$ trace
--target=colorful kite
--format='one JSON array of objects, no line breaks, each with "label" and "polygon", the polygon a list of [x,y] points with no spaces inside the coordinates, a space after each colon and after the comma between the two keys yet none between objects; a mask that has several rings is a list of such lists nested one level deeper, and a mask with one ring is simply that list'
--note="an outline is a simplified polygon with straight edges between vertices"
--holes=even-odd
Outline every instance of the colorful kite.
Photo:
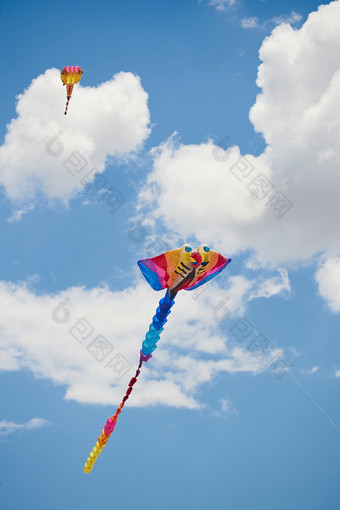
[{"label": "colorful kite", "polygon": [[210,280],[223,270],[231,260],[212,250],[205,245],[201,245],[197,250],[193,250],[189,245],[185,245],[181,248],[169,251],[155,257],[139,260],[138,264],[145,278],[154,290],[167,289],[165,296],[159,301],[159,305],[147,332],[140,351],[140,358],[138,367],[134,377],[130,381],[125,395],[115,414],[108,419],[96,444],[86,462],[84,468],[84,473],[89,473],[92,469],[97,458],[102,451],[115,427],[120,413],[131,393],[139,375],[143,362],[147,362],[152,356],[152,352],[156,349],[158,340],[169,315],[174,304],[174,298],[179,290],[193,290]]},{"label": "colorful kite", "polygon": [[64,114],[67,115],[68,106],[72,93],[74,85],[79,82],[81,78],[83,73],[82,69],[78,66],[68,66],[63,68],[60,76],[63,84],[67,86],[67,99],[66,106]]}]

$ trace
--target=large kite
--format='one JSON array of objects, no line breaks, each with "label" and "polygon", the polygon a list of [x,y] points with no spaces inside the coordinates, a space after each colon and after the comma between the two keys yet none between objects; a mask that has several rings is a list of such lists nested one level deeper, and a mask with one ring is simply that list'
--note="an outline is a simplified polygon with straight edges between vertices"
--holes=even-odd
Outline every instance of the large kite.
[{"label": "large kite", "polygon": [[115,414],[108,419],[96,444],[86,462],[84,468],[84,473],[89,473],[92,469],[97,458],[102,451],[115,427],[120,413],[130,395],[139,375],[143,362],[147,362],[152,356],[152,352],[156,349],[158,340],[169,315],[174,304],[174,298],[179,290],[193,290],[210,280],[223,270],[232,259],[223,256],[205,245],[201,245],[197,250],[193,250],[190,245],[185,245],[181,248],[169,251],[155,257],[139,260],[138,264],[145,278],[154,290],[167,289],[165,296],[161,299],[142,345],[138,367],[134,377],[130,381],[125,395]]},{"label": "large kite", "polygon": [[67,113],[69,101],[70,101],[73,89],[75,84],[79,82],[81,78],[83,73],[82,69],[78,66],[67,66],[62,69],[60,77],[63,83],[67,88],[67,99],[66,106],[64,114],[66,115]]}]

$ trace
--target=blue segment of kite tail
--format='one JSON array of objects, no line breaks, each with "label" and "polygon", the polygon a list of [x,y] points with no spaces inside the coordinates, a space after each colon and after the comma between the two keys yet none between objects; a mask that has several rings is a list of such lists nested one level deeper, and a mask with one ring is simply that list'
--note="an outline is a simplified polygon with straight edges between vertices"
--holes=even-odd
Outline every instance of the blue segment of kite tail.
[{"label": "blue segment of kite tail", "polygon": [[152,352],[157,348],[157,343],[164,328],[163,327],[167,321],[167,317],[171,312],[171,308],[175,303],[174,299],[170,299],[168,291],[167,291],[166,295],[159,301],[159,305],[154,316],[151,324],[142,345],[141,355],[145,357],[151,357]]}]

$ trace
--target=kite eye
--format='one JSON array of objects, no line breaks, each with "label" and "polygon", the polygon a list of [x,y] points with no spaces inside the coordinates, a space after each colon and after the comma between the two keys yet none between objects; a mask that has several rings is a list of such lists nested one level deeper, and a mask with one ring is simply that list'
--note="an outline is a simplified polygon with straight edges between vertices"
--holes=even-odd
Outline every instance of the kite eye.
[{"label": "kite eye", "polygon": [[206,252],[204,253],[208,253],[210,252],[210,248],[207,245],[203,244],[198,248],[198,251],[201,253]]},{"label": "kite eye", "polygon": [[192,247],[188,244],[187,244],[183,246],[181,250],[183,252],[191,253],[190,252],[192,251]]}]

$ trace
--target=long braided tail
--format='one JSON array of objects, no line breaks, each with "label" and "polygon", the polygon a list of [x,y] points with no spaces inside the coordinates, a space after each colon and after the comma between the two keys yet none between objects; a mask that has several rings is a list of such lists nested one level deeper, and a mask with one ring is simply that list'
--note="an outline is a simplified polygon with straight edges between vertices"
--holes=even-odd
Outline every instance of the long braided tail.
[{"label": "long braided tail", "polygon": [[167,320],[166,317],[170,314],[171,310],[170,309],[174,303],[174,299],[170,299],[168,292],[165,297],[160,300],[159,305],[153,318],[153,321],[150,325],[141,349],[139,364],[134,377],[130,381],[126,393],[116,411],[116,413],[107,420],[100,436],[99,436],[95,446],[92,450],[85,464],[84,469],[84,473],[90,473],[93,467],[95,462],[105,446],[116,425],[120,413],[131,393],[140,373],[143,362],[147,362],[152,356],[152,352],[156,349],[158,341],[164,325]]},{"label": "long braided tail", "polygon": [[122,410],[133,389],[133,386],[137,381],[143,362],[148,360],[152,355],[144,357],[141,352],[139,364],[136,372],[134,377],[130,381],[126,392],[123,398],[121,403],[118,407],[114,415],[109,418],[106,422],[101,434],[98,438],[96,444],[86,462],[84,468],[84,472],[88,473],[92,470],[93,466],[99,455],[102,451],[106,444],[117,423],[118,417]]}]

